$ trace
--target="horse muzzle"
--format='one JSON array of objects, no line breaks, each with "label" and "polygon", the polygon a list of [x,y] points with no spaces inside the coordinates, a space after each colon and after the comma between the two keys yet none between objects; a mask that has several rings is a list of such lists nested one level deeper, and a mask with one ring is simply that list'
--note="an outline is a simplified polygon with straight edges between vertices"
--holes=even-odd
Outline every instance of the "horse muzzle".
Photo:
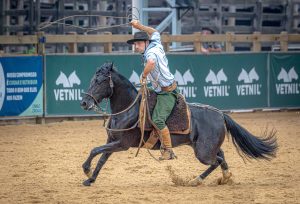
[{"label": "horse muzzle", "polygon": [[95,105],[93,101],[91,100],[82,100],[80,103],[81,108],[85,110],[91,110],[94,106]]}]

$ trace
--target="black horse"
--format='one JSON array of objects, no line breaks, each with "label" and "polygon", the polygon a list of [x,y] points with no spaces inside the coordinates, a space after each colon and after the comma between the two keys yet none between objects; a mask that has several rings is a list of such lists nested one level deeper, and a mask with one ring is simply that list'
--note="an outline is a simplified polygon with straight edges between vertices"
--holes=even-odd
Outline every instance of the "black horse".
[{"label": "black horse", "polygon": [[[200,162],[206,165],[211,165],[208,169],[189,183],[191,185],[199,185],[202,181],[207,176],[220,165],[223,173],[220,183],[226,183],[231,176],[223,152],[220,148],[224,140],[226,132],[230,133],[233,143],[241,156],[245,156],[249,158],[269,160],[275,156],[277,145],[275,131],[268,132],[261,138],[256,137],[238,124],[226,114],[219,111],[215,108],[208,106],[202,106],[198,104],[188,104],[191,111],[191,126],[192,130],[190,134],[183,135],[171,134],[172,144],[175,147],[184,144],[191,146],[194,150],[195,155]],[[105,98],[110,99],[110,106],[112,113],[121,113],[111,116],[109,128],[116,130],[125,129],[130,130],[118,131],[107,131],[108,136],[107,143],[102,146],[94,148],[87,159],[82,165],[84,173],[89,177],[83,184],[88,186],[95,181],[101,169],[111,155],[115,152],[127,150],[131,147],[138,147],[141,137],[141,133],[139,127],[135,127],[139,113],[139,100],[133,105],[138,93],[135,87],[123,76],[114,69],[112,63],[104,63],[96,72],[91,81],[90,87],[81,102],[81,107],[86,110],[90,110]],[[93,173],[91,170],[91,160],[99,154],[102,154]],[[145,132],[145,141],[149,136],[151,132]],[[154,147],[154,149],[160,149],[160,141]]]}]

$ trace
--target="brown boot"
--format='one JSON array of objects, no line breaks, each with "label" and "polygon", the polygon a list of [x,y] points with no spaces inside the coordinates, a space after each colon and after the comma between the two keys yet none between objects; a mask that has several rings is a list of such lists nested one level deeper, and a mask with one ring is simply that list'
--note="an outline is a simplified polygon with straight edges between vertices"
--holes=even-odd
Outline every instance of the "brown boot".
[{"label": "brown boot", "polygon": [[177,157],[173,151],[172,149],[171,138],[169,130],[167,126],[165,128],[161,130],[162,141],[164,148],[163,153],[162,151],[162,156],[158,158],[160,159],[158,160],[170,160],[176,158],[177,158]]}]

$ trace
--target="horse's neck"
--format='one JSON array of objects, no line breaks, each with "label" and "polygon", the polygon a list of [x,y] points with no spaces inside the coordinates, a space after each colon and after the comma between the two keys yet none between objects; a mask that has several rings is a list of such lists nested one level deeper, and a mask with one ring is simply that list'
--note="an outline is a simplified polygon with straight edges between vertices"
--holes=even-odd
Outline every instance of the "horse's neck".
[{"label": "horse's neck", "polygon": [[134,101],[137,95],[137,91],[136,90],[130,82],[125,81],[117,77],[117,80],[114,80],[114,83],[113,94],[110,99],[110,104],[112,113],[116,113],[124,110],[130,106]]}]

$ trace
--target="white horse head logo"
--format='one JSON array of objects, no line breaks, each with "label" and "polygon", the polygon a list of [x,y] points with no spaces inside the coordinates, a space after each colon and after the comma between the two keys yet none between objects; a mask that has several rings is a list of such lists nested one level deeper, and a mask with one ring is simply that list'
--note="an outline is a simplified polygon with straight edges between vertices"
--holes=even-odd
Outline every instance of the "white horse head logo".
[{"label": "white horse head logo", "polygon": [[71,88],[72,87],[73,87],[74,84],[80,85],[81,83],[81,82],[77,75],[76,76],[76,71],[73,71],[68,78],[68,80]]},{"label": "white horse head logo", "polygon": [[184,72],[183,78],[185,82],[186,85],[188,82],[194,83],[194,78],[191,73],[189,68],[185,73]]},{"label": "white horse head logo", "polygon": [[70,87],[70,84],[66,75],[61,71],[60,70],[60,75],[58,77],[56,81],[56,85],[58,85],[62,84],[64,88]]},{"label": "white horse head logo", "polygon": [[238,81],[242,81],[243,79],[244,83],[252,83],[254,79],[255,80],[258,81],[259,79],[259,77],[255,70],[255,67],[253,67],[249,73],[249,75],[243,68],[238,78]]},{"label": "white horse head logo", "polygon": [[140,80],[138,79],[140,79],[137,73],[133,70],[133,71],[129,79],[130,82],[134,84],[139,84],[140,82]]},{"label": "white horse head logo", "polygon": [[296,80],[298,79],[298,75],[295,70],[293,66],[289,71],[287,74],[287,71],[283,68],[281,68],[281,70],[277,78],[279,80],[283,80],[283,82],[288,83],[288,82],[292,82],[294,78]]},{"label": "white horse head logo", "polygon": [[182,75],[181,74],[177,69],[174,76],[176,81],[177,81],[178,85],[185,85],[185,82]]},{"label": "white horse head logo", "polygon": [[187,85],[188,83],[189,82],[194,83],[194,78],[191,73],[189,68],[183,75],[177,70],[176,71],[174,75],[176,82],[177,80],[178,85]]},{"label": "white horse head logo", "polygon": [[76,73],[74,70],[67,79],[67,77],[62,71],[60,71],[60,75],[58,77],[56,81],[56,85],[58,85],[62,84],[64,88],[69,88],[73,87],[74,84],[80,85],[81,81],[80,80],[76,74]]},{"label": "white horse head logo", "polygon": [[214,85],[218,85],[221,84],[222,81],[226,82],[227,81],[227,77],[224,72],[222,68],[217,74],[217,75],[211,70],[210,69],[209,73],[205,79],[205,80],[207,83],[210,82]]}]

